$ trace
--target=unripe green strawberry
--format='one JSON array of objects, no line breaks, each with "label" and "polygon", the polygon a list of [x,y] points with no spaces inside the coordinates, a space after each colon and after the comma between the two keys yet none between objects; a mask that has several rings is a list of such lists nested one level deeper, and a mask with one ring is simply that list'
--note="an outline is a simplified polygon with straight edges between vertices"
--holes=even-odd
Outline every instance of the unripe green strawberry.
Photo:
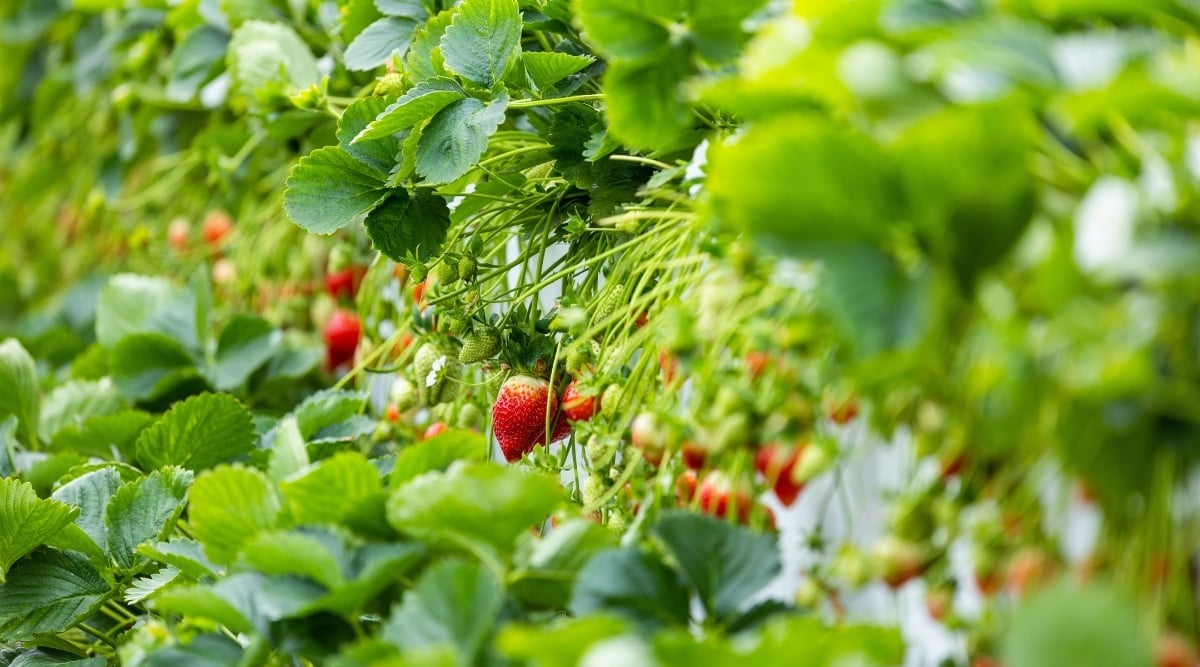
[{"label": "unripe green strawberry", "polygon": [[405,378],[397,377],[394,382],[390,394],[391,400],[399,412],[404,412],[416,406],[419,401],[419,396],[415,386]]},{"label": "unripe green strawberry", "polygon": [[568,373],[575,375],[585,368],[590,360],[590,356],[587,351],[579,348],[573,348],[566,354],[565,363]]},{"label": "unripe green strawberry", "polygon": [[459,272],[457,262],[450,261],[449,259],[445,259],[435,267],[435,277],[439,285],[448,286],[455,282],[459,279]]},{"label": "unripe green strawberry", "polygon": [[625,393],[623,389],[619,384],[613,383],[608,386],[603,392],[601,398],[601,410],[603,414],[613,416],[619,414],[624,407],[625,397]]},{"label": "unripe green strawberry", "polygon": [[748,417],[745,413],[738,413],[722,417],[710,434],[709,442],[712,452],[719,453],[747,445],[749,441],[750,424]]},{"label": "unripe green strawberry", "polygon": [[465,329],[468,322],[465,318],[453,313],[441,314],[437,319],[438,329],[451,335],[460,335]]},{"label": "unripe green strawberry", "polygon": [[625,300],[624,291],[624,286],[618,283],[608,287],[606,292],[594,310],[592,320],[593,324],[601,322],[615,313]]},{"label": "unripe green strawberry", "polygon": [[459,276],[463,281],[473,281],[477,273],[478,267],[477,261],[472,255],[463,255],[459,260],[457,268]]},{"label": "unripe green strawberry", "polygon": [[610,438],[604,438],[593,436],[586,442],[585,451],[588,461],[592,468],[596,469],[603,468],[611,464],[615,457],[619,443]]},{"label": "unripe green strawberry", "polygon": [[394,72],[390,72],[382,77],[376,84],[373,90],[374,95],[383,97],[398,96],[405,92],[404,79],[401,74]]},{"label": "unripe green strawberry", "polygon": [[461,406],[458,415],[458,425],[465,428],[481,428],[483,425],[484,417],[483,413],[479,407],[473,403],[466,403]]},{"label": "unripe green strawberry", "polygon": [[614,532],[618,534],[623,534],[627,526],[628,522],[624,515],[619,512],[614,512],[609,515],[607,526]]},{"label": "unripe green strawberry", "polygon": [[489,328],[479,328],[469,334],[465,341],[458,357],[461,362],[467,364],[479,362],[490,358],[499,352],[501,347],[501,339],[497,332]]},{"label": "unripe green strawberry", "polygon": [[448,355],[432,343],[427,343],[418,349],[414,357],[413,366],[417,388],[423,405],[432,406],[451,400],[457,391],[457,381],[461,375],[461,364],[454,358]]},{"label": "unripe green strawberry", "polygon": [[581,493],[583,504],[590,507],[596,506],[607,489],[607,485],[605,479],[600,475],[593,473],[587,477],[582,485]]}]

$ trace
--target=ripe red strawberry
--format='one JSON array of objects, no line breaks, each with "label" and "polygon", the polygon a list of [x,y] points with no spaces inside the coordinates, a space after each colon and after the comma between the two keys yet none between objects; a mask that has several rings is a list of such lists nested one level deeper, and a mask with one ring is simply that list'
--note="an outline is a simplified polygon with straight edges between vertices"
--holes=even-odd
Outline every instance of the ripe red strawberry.
[{"label": "ripe red strawberry", "polygon": [[858,414],[858,405],[856,400],[852,396],[838,403],[832,403],[827,406],[827,415],[830,420],[839,425],[844,425],[853,420]]},{"label": "ripe red strawberry", "polygon": [[757,379],[764,373],[771,360],[770,356],[766,352],[755,351],[747,354],[745,358],[749,374],[752,379]]},{"label": "ripe red strawberry", "polygon": [[366,272],[366,266],[353,265],[339,271],[328,273],[324,279],[326,289],[328,294],[335,299],[345,298],[350,299],[354,298]]},{"label": "ripe red strawberry", "polygon": [[572,381],[564,391],[562,398],[562,413],[568,421],[585,421],[591,419],[598,412],[600,405],[599,397],[595,395],[586,395],[580,392],[576,381]]},{"label": "ripe red strawberry", "polygon": [[229,214],[220,210],[213,210],[206,215],[202,223],[202,236],[206,244],[210,246],[215,246],[219,244],[232,232],[233,226],[233,221]]},{"label": "ripe red strawberry", "polygon": [[715,470],[708,473],[699,483],[697,490],[700,511],[723,519],[732,508],[736,510],[739,523],[748,523],[753,501],[743,484],[735,489],[733,480],[723,471]]},{"label": "ripe red strawberry", "polygon": [[673,381],[677,373],[678,367],[678,360],[665,349],[659,351],[658,359],[662,380],[664,384],[670,385]]},{"label": "ripe red strawberry", "polygon": [[388,404],[385,410],[385,417],[387,421],[394,424],[399,422],[400,418],[400,412],[398,406],[394,404]]},{"label": "ripe red strawberry", "polygon": [[440,434],[445,431],[447,427],[445,423],[440,421],[438,421],[430,424],[424,432],[423,439],[430,439]]},{"label": "ripe red strawberry", "polygon": [[700,470],[704,467],[707,460],[708,452],[706,447],[694,441],[688,441],[683,444],[681,448],[682,455],[685,466],[692,470]]},{"label": "ripe red strawberry", "polygon": [[696,471],[689,469],[680,474],[676,481],[676,485],[677,503],[681,506],[685,505],[691,502],[695,495],[697,487],[698,477]]},{"label": "ripe red strawberry", "polygon": [[1036,547],[1025,547],[1011,557],[1006,568],[1006,586],[1019,598],[1024,597],[1027,593],[1043,584],[1050,578],[1052,565],[1044,551]]},{"label": "ripe red strawberry", "polygon": [[324,329],[324,338],[327,354],[327,367],[331,370],[342,364],[352,360],[361,334],[361,322],[355,313],[344,310],[336,310],[329,319]]},{"label": "ripe red strawberry", "polygon": [[[514,375],[504,382],[492,408],[493,428],[496,438],[507,461],[514,462],[544,441],[545,427],[548,411],[557,409],[554,397],[550,395],[550,385],[546,380],[524,375]],[[563,427],[559,423],[566,424],[566,430],[569,434],[569,423],[560,419],[555,423],[554,436],[561,435]]]},{"label": "ripe red strawberry", "polygon": [[646,460],[652,465],[656,467],[660,465],[668,443],[668,435],[667,430],[655,413],[645,412],[636,416],[631,425],[631,441],[635,448],[639,449]]},{"label": "ripe red strawberry", "polygon": [[772,442],[762,447],[757,454],[755,464],[758,471],[773,489],[775,494],[784,506],[791,506],[796,500],[800,492],[803,488],[803,484],[797,484],[793,478],[793,471],[799,459],[801,448],[786,448]]}]

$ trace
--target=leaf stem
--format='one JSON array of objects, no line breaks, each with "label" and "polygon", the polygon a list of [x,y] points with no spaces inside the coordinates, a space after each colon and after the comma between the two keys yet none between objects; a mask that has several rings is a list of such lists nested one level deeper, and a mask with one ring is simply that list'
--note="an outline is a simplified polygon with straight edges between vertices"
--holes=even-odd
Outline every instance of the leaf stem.
[{"label": "leaf stem", "polygon": [[518,100],[509,103],[508,108],[523,108],[580,102],[600,100],[604,100],[605,94],[584,94],[580,95],[570,96],[565,97],[535,100]]}]

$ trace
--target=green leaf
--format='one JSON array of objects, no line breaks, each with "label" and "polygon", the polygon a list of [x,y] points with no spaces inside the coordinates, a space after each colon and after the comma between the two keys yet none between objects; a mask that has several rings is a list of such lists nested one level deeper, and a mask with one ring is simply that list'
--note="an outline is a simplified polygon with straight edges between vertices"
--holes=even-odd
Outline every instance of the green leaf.
[{"label": "green leaf", "polygon": [[462,0],[441,40],[441,50],[447,67],[463,77],[488,89],[503,79],[510,62],[518,54],[522,24],[517,0]]},{"label": "green leaf", "polygon": [[576,580],[569,608],[572,613],[580,616],[606,611],[625,617],[645,628],[652,629],[662,626],[686,626],[689,618],[689,594],[680,581],[678,575],[655,557],[636,548],[629,547],[601,552],[595,555],[580,572]]},{"label": "green leaf", "polygon": [[16,561],[44,542],[56,532],[73,521],[78,515],[78,510],[58,501],[39,499],[31,484],[11,478],[0,479],[0,582],[5,581],[5,575]]},{"label": "green leaf", "polygon": [[[380,139],[408,129],[431,117],[450,104],[466,97],[466,93],[454,80],[444,77],[433,77],[421,81],[394,102],[389,105],[362,129],[353,139],[351,143],[355,145],[374,139]],[[384,171],[391,167],[390,162]],[[392,156],[394,163],[395,151]]]},{"label": "green leaf", "polygon": [[444,198],[434,193],[420,192],[410,196],[404,189],[396,189],[379,207],[369,213],[364,222],[367,234],[375,248],[387,257],[395,261],[401,261],[410,255],[425,260],[439,254],[450,224],[450,213]]},{"label": "green leaf", "polygon": [[1006,105],[979,105],[960,108],[948,108],[922,119],[905,130],[896,146],[899,171],[912,221],[921,235],[924,247],[951,265],[962,283],[970,286],[976,275],[1002,259],[1023,234],[1033,216],[1035,201],[1032,174],[1032,121],[1019,110]]},{"label": "green leaf", "polygon": [[345,152],[372,169],[382,173],[389,172],[396,163],[400,149],[400,143],[395,137],[385,136],[375,140],[370,140],[354,143],[355,138],[361,134],[369,124],[390,107],[384,97],[366,97],[357,100],[345,109],[338,123],[337,136],[339,145]]},{"label": "green leaf", "polygon": [[234,632],[243,633],[254,632],[253,624],[242,611],[225,599],[211,587],[199,586],[177,586],[161,592],[153,601],[153,608],[160,613],[174,613],[186,616],[212,620],[217,622]]},{"label": "green leaf", "polygon": [[504,591],[496,576],[477,563],[449,560],[435,564],[405,596],[401,604],[395,608],[381,635],[407,652],[453,646],[464,659],[462,664],[473,664],[495,624],[504,601]]},{"label": "green leaf", "polygon": [[589,66],[596,60],[592,56],[578,55],[556,52],[524,52],[521,59],[529,79],[538,90],[544,90],[565,78]]},{"label": "green leaf", "polygon": [[269,360],[277,351],[281,337],[280,333],[267,321],[254,316],[238,315],[231,319],[221,332],[217,344],[216,358],[209,374],[213,385],[216,389],[226,391],[235,389],[244,385],[249,377]]},{"label": "green leaf", "polygon": [[41,398],[38,386],[36,369],[33,358],[17,340],[10,338],[0,344],[0,387],[5,388],[0,393],[0,420],[12,415],[17,417],[18,423],[17,435],[27,444],[35,447],[38,443],[38,432]]},{"label": "green leaf", "polygon": [[440,45],[441,40],[455,13],[451,8],[437,14],[416,31],[407,55],[405,73],[411,83],[415,84],[435,76],[444,76],[448,74],[445,68]]},{"label": "green leaf", "polygon": [[373,69],[385,63],[396,53],[402,58],[407,51],[419,22],[413,18],[389,16],[376,21],[358,34],[345,51],[344,60],[346,68],[352,71],[361,71]]},{"label": "green leaf", "polygon": [[691,38],[699,53],[710,62],[719,63],[729,62],[740,54],[748,36],[742,25],[765,4],[765,0],[745,0],[737,2],[728,2],[724,0],[699,0],[691,4],[687,20],[687,27]]},{"label": "green leaf", "polygon": [[564,609],[569,601],[577,573],[597,551],[616,547],[617,538],[611,530],[586,519],[577,519],[562,524],[540,539],[530,539],[528,548],[519,550],[514,565],[514,572],[510,577],[509,586],[515,596],[527,604],[546,609]]},{"label": "green leaf", "polygon": [[500,651],[508,657],[524,661],[537,667],[575,667],[582,664],[582,658],[593,645],[601,641],[623,635],[629,631],[628,624],[621,619],[603,615],[594,615],[583,618],[559,619],[548,625],[525,625],[511,624],[504,627],[497,636],[497,644]]},{"label": "green leaf", "polygon": [[110,587],[83,557],[53,550],[46,550],[31,558],[23,560],[11,569],[9,578],[0,588],[0,641],[9,642],[33,639],[37,634],[52,634],[64,631],[90,616],[102,603]]},{"label": "green leaf", "polygon": [[126,569],[133,567],[137,562],[134,557],[138,546],[159,536],[167,522],[178,516],[193,477],[191,472],[178,468],[165,468],[156,471],[143,479],[125,484],[112,499],[108,506],[105,519],[109,552],[119,566]]},{"label": "green leaf", "polygon": [[114,449],[123,458],[134,459],[134,443],[141,432],[156,420],[148,413],[137,410],[123,410],[113,414],[90,418],[80,426],[68,425],[57,432],[53,441],[53,448],[59,451],[72,451],[108,459],[114,457]]},{"label": "green leaf", "polygon": [[480,557],[505,558],[512,553],[514,541],[517,537],[545,519],[562,498],[562,490],[556,480],[537,474],[490,464],[457,464],[448,471],[427,473],[395,488],[388,499],[387,516],[389,523],[398,530],[418,537],[439,540],[468,549]]},{"label": "green leaf", "polygon": [[486,105],[474,98],[465,98],[450,104],[434,115],[423,131],[416,155],[416,170],[430,183],[448,183],[466,174],[480,159],[487,147],[488,138],[503,123],[508,101],[507,94],[502,94]]},{"label": "green leaf", "polygon": [[320,81],[320,76],[315,59],[308,47],[292,28],[284,24],[259,21],[246,21],[235,30],[227,52],[228,68],[237,92],[260,104],[305,88]]},{"label": "green leaf", "polygon": [[364,164],[336,146],[328,146],[316,150],[301,159],[287,180],[284,203],[285,211],[294,223],[310,232],[318,234],[332,234],[379,204],[387,193],[383,183],[386,175]]},{"label": "green leaf", "polygon": [[389,478],[390,485],[394,488],[427,472],[443,471],[456,461],[462,460],[473,461],[481,461],[487,457],[488,441],[479,433],[463,429],[449,429],[435,437],[409,445],[402,449],[396,460]]},{"label": "green leaf", "polygon": [[144,667],[225,667],[238,664],[243,655],[243,649],[237,642],[222,634],[203,634],[194,638],[187,644],[173,644],[159,648],[149,655],[142,665]]},{"label": "green leaf", "polygon": [[133,605],[140,604],[161,590],[178,580],[183,574],[181,570],[168,566],[149,576],[136,578],[126,590],[123,596],[126,603]]},{"label": "green leaf", "polygon": [[98,343],[110,348],[128,335],[140,333],[157,333],[177,340],[179,345],[188,349],[197,349],[195,296],[189,290],[176,286],[166,279],[128,274],[120,274],[112,277],[101,291],[97,305],[95,327]]},{"label": "green leaf", "polygon": [[61,429],[68,426],[79,427],[91,417],[109,415],[119,411],[127,406],[119,391],[109,379],[95,381],[85,381],[73,380],[60,385],[47,395],[42,405],[38,430],[41,438],[44,442],[52,442]]},{"label": "green leaf", "polygon": [[196,586],[190,587],[184,586],[172,588],[161,593],[155,599],[156,609],[178,613],[187,616],[197,616],[218,621],[236,632],[255,632],[266,635],[272,622],[300,614],[324,592],[318,585],[296,577],[267,577],[255,572],[240,572],[221,580],[209,587]]},{"label": "green leaf", "polygon": [[[107,666],[107,660],[102,656],[90,658],[79,658],[75,653],[51,651],[46,647],[23,652],[10,663],[6,662],[6,667],[103,667]],[[63,646],[63,651],[68,650]],[[74,6],[79,7],[79,3]]]},{"label": "green leaf", "polygon": [[229,42],[228,33],[212,26],[204,25],[188,33],[171,52],[168,78],[164,91],[165,97],[172,102],[181,103],[190,101],[195,98],[200,88],[214,76],[224,59]]},{"label": "green leaf", "polygon": [[300,433],[295,417],[290,415],[283,418],[276,427],[274,439],[272,443],[267,475],[277,484],[309,465],[308,453],[303,438]]},{"label": "green leaf", "polygon": [[110,351],[109,360],[113,381],[124,395],[137,402],[156,399],[175,391],[180,387],[198,384],[201,388],[205,385],[196,366],[196,361],[177,339],[161,333],[140,333],[123,337]]},{"label": "green leaf", "polygon": [[1014,611],[1002,642],[1003,663],[1028,667],[1046,667],[1070,664],[1121,665],[1131,667],[1149,667],[1155,663],[1149,640],[1135,601],[1106,584],[1079,585],[1063,581],[1030,597]]},{"label": "green leaf", "polygon": [[311,609],[322,609],[345,615],[349,615],[359,611],[370,601],[389,586],[415,568],[423,560],[424,550],[420,544],[410,543],[391,543],[387,544],[369,543],[358,548],[352,553],[347,576],[350,580],[312,604]]},{"label": "green leaf", "polygon": [[311,438],[323,429],[351,418],[362,410],[367,399],[366,394],[354,391],[329,389],[314,393],[308,397],[289,414],[295,416],[302,438]]},{"label": "green leaf", "polygon": [[143,467],[150,469],[170,465],[177,465],[193,470],[203,470],[224,462],[229,462],[247,454],[253,449],[256,437],[252,416],[236,399],[227,394],[201,394],[177,403],[156,423],[141,434],[136,443],[138,461]]},{"label": "green leaf", "polygon": [[243,542],[262,531],[273,527],[281,505],[268,478],[259,471],[239,466],[223,466],[198,477],[189,492],[188,515],[195,536],[204,546],[206,554],[214,563],[227,564],[233,560]]},{"label": "green leaf", "polygon": [[375,0],[375,5],[378,10],[385,15],[390,16],[400,16],[415,19],[424,19],[428,17],[428,12],[424,3],[420,0]]},{"label": "green leaf", "polygon": [[665,513],[652,529],[673,557],[688,584],[697,594],[706,611],[718,621],[726,620],[740,609],[749,598],[760,591],[780,572],[782,565],[778,546],[772,536],[754,533],[708,516],[678,511]]},{"label": "green leaf", "polygon": [[[886,237],[899,209],[891,193],[891,173],[881,149],[866,137],[833,127],[829,123],[804,116],[778,118],[752,126],[736,143],[717,146],[713,152],[708,184],[712,214],[723,223],[752,232],[772,250],[787,253],[803,252],[806,244],[816,241],[856,241],[879,242]],[[782,189],[773,181],[778,174],[788,174],[790,186]]]},{"label": "green leaf", "polygon": [[207,557],[204,553],[202,545],[196,541],[184,538],[176,538],[166,542],[159,542],[155,544],[144,544],[138,547],[137,551],[141,555],[152,560],[174,567],[195,578],[216,575],[218,568]]},{"label": "green leaf", "polygon": [[283,575],[288,574],[308,577],[329,589],[334,589],[345,583],[340,560],[346,557],[342,546],[337,554],[331,552],[325,541],[314,536],[292,531],[270,531],[260,533],[243,544],[240,557],[250,566],[267,575]]},{"label": "green leaf", "polygon": [[105,516],[109,502],[121,486],[121,476],[114,468],[103,468],[77,478],[57,489],[50,498],[54,500],[79,508],[79,514],[74,523],[101,549],[106,548],[108,543]]},{"label": "green leaf", "polygon": [[621,62],[611,62],[605,75],[606,108],[612,133],[632,147],[653,149],[667,145],[687,128],[691,112],[680,98],[679,85],[690,74],[690,67],[685,57],[679,54],[672,54],[647,64],[636,64]]},{"label": "green leaf", "polygon": [[679,19],[688,5],[684,0],[579,0],[575,3],[578,20],[589,43],[594,44],[599,52],[608,58],[644,62],[649,62],[659,57],[670,48],[671,36],[667,26]]},{"label": "green leaf", "polygon": [[294,476],[280,485],[285,504],[296,524],[337,523],[360,502],[382,491],[383,485],[375,466],[358,452],[343,452],[317,463],[302,475]]}]

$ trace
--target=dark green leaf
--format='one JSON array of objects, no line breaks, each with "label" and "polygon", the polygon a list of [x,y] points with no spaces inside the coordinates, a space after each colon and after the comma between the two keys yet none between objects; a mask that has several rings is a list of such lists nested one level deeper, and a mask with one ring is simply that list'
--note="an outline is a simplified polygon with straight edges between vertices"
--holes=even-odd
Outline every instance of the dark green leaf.
[{"label": "dark green leaf", "polygon": [[139,436],[136,446],[138,460],[147,470],[174,464],[193,470],[203,470],[224,462],[231,462],[249,453],[254,447],[256,435],[251,415],[236,399],[227,394],[202,394],[177,403],[156,423]]},{"label": "dark green leaf", "polygon": [[416,31],[406,58],[406,74],[411,84],[415,84],[435,76],[444,76],[449,73],[445,70],[440,44],[442,38],[454,15],[454,11],[449,9],[437,14]]},{"label": "dark green leaf", "polygon": [[224,59],[230,36],[222,30],[206,25],[189,32],[171,53],[169,78],[164,91],[166,98],[174,102],[187,102],[195,98],[201,86],[211,79]]},{"label": "dark green leaf", "polygon": [[488,139],[503,122],[508,102],[507,95],[503,94],[486,105],[474,98],[465,98],[452,103],[435,114],[423,131],[416,155],[416,170],[431,183],[448,183],[466,174],[480,159],[487,147]]},{"label": "dark green leaf", "polygon": [[754,533],[708,516],[683,512],[668,512],[655,524],[653,531],[673,557],[689,586],[696,591],[707,612],[719,620],[725,620],[739,610],[744,603],[779,574],[782,565],[778,547],[774,539],[768,535]]},{"label": "dark green leaf", "polygon": [[163,563],[176,568],[195,578],[215,575],[218,569],[207,557],[204,553],[202,545],[196,541],[184,538],[177,538],[166,542],[159,542],[155,544],[144,544],[137,549],[139,554],[157,562]]},{"label": "dark green leaf", "polygon": [[689,619],[689,595],[676,573],[655,557],[636,548],[629,547],[601,552],[591,559],[578,575],[569,608],[573,614],[584,615],[600,612],[609,612],[626,617],[648,630],[663,626],[685,626]]},{"label": "dark green leaf", "polygon": [[381,172],[389,172],[396,163],[401,144],[394,137],[385,136],[378,139],[353,143],[354,139],[389,106],[385,98],[379,97],[366,97],[357,100],[345,109],[338,123],[337,135],[339,146],[347,153],[372,169]]},{"label": "dark green leaf", "polygon": [[271,358],[278,348],[280,335],[269,322],[257,317],[246,315],[238,315],[229,321],[219,336],[215,361],[210,373],[212,383],[215,388],[221,390],[231,390],[243,386],[250,376]]},{"label": "dark green leaf", "polygon": [[318,234],[332,234],[379,204],[385,196],[384,180],[386,175],[364,164],[336,146],[329,146],[314,151],[301,159],[287,180],[284,207],[290,219],[305,230]]},{"label": "dark green leaf", "polygon": [[142,665],[146,667],[227,667],[238,664],[243,652],[242,647],[235,641],[222,634],[203,634],[192,639],[190,643],[165,646],[156,650],[150,654]]},{"label": "dark green leaf", "polygon": [[555,52],[527,52],[522,55],[522,62],[529,79],[538,90],[544,90],[565,78],[591,65],[595,60],[592,56],[570,54]]},{"label": "dark green leaf", "polygon": [[96,611],[110,587],[83,557],[53,550],[45,550],[33,558],[22,560],[11,570],[9,579],[0,588],[0,641],[8,642],[33,639],[34,635],[63,632]]},{"label": "dark green leaf", "polygon": [[474,664],[473,656],[477,655],[491,632],[504,601],[504,592],[501,584],[491,572],[477,563],[448,560],[432,566],[393,612],[383,631],[383,637],[394,643],[404,651],[450,647],[456,648],[466,664]]},{"label": "dark green leaf", "polygon": [[52,499],[79,508],[79,515],[74,522],[99,548],[106,549],[108,543],[105,516],[110,501],[122,484],[120,474],[114,469],[110,467],[94,471],[79,477],[60,487],[52,494]]},{"label": "dark green leaf", "polygon": [[420,192],[410,196],[405,190],[396,189],[379,207],[369,213],[364,222],[367,233],[374,247],[387,257],[398,262],[411,255],[424,260],[440,253],[443,241],[450,226],[450,212],[443,197],[432,193]]},{"label": "dark green leaf", "polygon": [[144,479],[128,483],[119,490],[108,506],[105,520],[109,553],[121,568],[132,568],[136,563],[134,556],[138,546],[157,537],[163,530],[168,521],[178,516],[192,478],[192,472],[178,468],[166,468],[153,472]]},{"label": "dark green leaf", "polygon": [[193,357],[176,339],[162,333],[141,333],[123,337],[110,351],[109,360],[113,381],[124,395],[135,401],[152,400],[166,395],[182,386],[204,385]]},{"label": "dark green leaf", "polygon": [[[466,93],[454,80],[444,77],[433,77],[421,81],[381,112],[352,138],[351,144],[355,145],[371,140],[382,139],[411,128],[434,115],[448,105],[466,97]],[[390,169],[393,158],[387,166],[381,170]],[[395,158],[395,150],[390,157]]]},{"label": "dark green leaf", "polygon": [[441,50],[447,66],[459,75],[489,89],[503,79],[510,62],[518,54],[522,25],[517,0],[462,0],[441,40]]},{"label": "dark green leaf", "polygon": [[615,547],[617,540],[612,530],[586,519],[577,519],[561,524],[542,538],[533,538],[517,552],[509,586],[514,595],[526,603],[541,608],[558,610],[567,607],[578,572],[597,551]]}]

